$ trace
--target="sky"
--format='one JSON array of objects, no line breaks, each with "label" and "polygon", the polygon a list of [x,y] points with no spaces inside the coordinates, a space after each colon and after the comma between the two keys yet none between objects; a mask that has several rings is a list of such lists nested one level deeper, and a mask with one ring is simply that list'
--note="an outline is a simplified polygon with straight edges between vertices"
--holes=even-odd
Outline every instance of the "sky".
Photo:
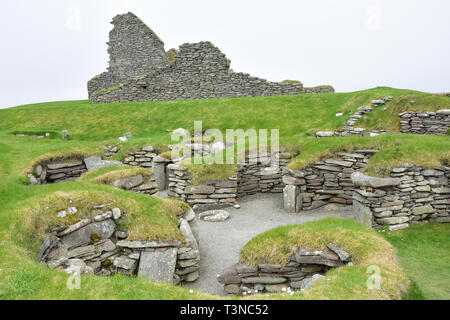
[{"label": "sky", "polygon": [[302,81],[305,86],[331,84],[339,92],[355,91],[381,86],[412,89],[428,92],[450,92],[450,1],[446,0],[220,0],[157,0],[39,0],[2,1],[0,5],[0,108],[50,101],[87,99],[87,80],[106,70],[108,62],[107,42],[113,16],[131,11],[143,20],[165,43],[166,51],[187,42],[211,41],[231,59],[231,69],[274,81],[289,79]]}]

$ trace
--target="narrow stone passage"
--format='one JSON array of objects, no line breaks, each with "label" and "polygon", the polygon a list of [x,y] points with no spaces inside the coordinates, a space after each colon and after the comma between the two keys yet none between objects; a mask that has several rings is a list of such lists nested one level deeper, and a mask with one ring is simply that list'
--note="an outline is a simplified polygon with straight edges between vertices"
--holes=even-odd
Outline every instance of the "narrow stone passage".
[{"label": "narrow stone passage", "polygon": [[238,262],[240,250],[247,242],[257,235],[271,229],[284,225],[299,224],[331,216],[354,219],[353,213],[350,206],[337,211],[328,211],[322,210],[304,211],[298,214],[290,214],[285,212],[282,207],[282,194],[258,194],[246,197],[240,201],[241,209],[228,208],[227,211],[231,213],[231,217],[226,222],[208,222],[197,219],[192,225],[194,233],[196,233],[199,243],[201,256],[200,277],[196,282],[188,284],[185,286],[209,293],[219,295],[224,295],[223,286],[216,281],[217,275],[227,267]]}]

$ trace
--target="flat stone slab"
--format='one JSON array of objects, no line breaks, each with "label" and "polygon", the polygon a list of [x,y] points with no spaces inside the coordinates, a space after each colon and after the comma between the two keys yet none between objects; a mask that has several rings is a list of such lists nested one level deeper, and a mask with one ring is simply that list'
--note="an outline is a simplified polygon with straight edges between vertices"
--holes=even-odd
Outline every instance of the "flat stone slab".
[{"label": "flat stone slab", "polygon": [[122,162],[119,161],[103,160],[98,156],[91,156],[91,157],[84,159],[84,162],[88,171],[90,171],[101,168],[122,165]]},{"label": "flat stone slab", "polygon": [[199,214],[199,218],[205,221],[212,222],[221,222],[226,220],[229,219],[230,215],[230,213],[224,210],[209,210],[211,211],[206,211]]},{"label": "flat stone slab", "polygon": [[167,283],[172,283],[175,270],[176,263],[177,257],[177,249],[169,249],[162,252],[142,252],[140,260],[139,267],[138,275],[146,278],[153,281]]},{"label": "flat stone slab", "polygon": [[112,186],[119,188],[129,190],[140,185],[144,183],[144,177],[140,174],[136,176],[134,176],[128,177],[114,181]]},{"label": "flat stone slab", "polygon": [[69,249],[75,247],[85,245],[91,242],[91,235],[94,233],[98,235],[103,239],[110,238],[116,229],[116,225],[112,219],[107,219],[103,221],[91,223],[78,229],[75,231],[66,235],[61,238],[61,242]]},{"label": "flat stone slab", "polygon": [[365,175],[359,172],[354,172],[351,176],[352,181],[355,186],[378,188],[384,187],[395,186],[399,185],[401,182],[401,180],[397,178],[385,178],[373,177]]}]

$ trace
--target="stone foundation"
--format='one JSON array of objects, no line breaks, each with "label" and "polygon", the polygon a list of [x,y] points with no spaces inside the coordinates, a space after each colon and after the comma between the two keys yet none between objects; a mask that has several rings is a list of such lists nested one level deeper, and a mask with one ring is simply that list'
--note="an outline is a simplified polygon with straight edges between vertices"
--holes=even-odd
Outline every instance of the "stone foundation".
[{"label": "stone foundation", "polygon": [[450,109],[445,109],[434,112],[404,112],[399,114],[400,118],[401,132],[411,134],[424,134],[445,135],[449,132],[450,124]]},{"label": "stone foundation", "polygon": [[300,170],[296,170],[286,169],[286,173],[283,177],[283,182],[287,185],[284,189],[284,207],[287,212],[295,213],[304,210],[310,210],[318,208],[331,203],[336,203],[346,205],[351,205],[353,192],[354,187],[351,178],[353,172],[364,169],[369,159],[378,150],[357,150],[352,153],[339,153],[336,158],[328,159],[316,162]]},{"label": "stone foundation", "polygon": [[[118,226],[123,218],[123,214],[119,208],[115,208],[102,212],[102,205],[92,208],[100,213],[91,219],[83,219],[74,225],[66,227],[49,230],[37,255],[37,263],[44,263],[52,269],[60,269],[70,274],[87,274],[92,273],[97,275],[104,276],[120,273],[131,276],[143,276],[153,281],[173,283],[177,284],[183,281],[190,282],[195,281],[198,277],[200,258],[197,242],[191,230],[188,222],[194,219],[195,215],[191,210],[179,215],[180,230],[186,240],[185,244],[179,240],[165,241],[154,240],[150,241],[127,241],[128,233],[124,230],[120,230]],[[77,214],[77,208],[70,208],[56,214],[58,218]]]},{"label": "stone foundation", "polygon": [[32,170],[32,174],[27,174],[31,185],[64,182],[74,181],[84,173],[93,170],[104,167],[121,165],[122,163],[118,161],[103,160],[97,156],[93,156],[85,159],[80,158],[53,160],[49,162],[45,162],[35,165]]},{"label": "stone foundation", "polygon": [[289,153],[278,152],[273,154],[279,161],[279,167],[271,167],[272,154],[267,153],[246,164],[241,164],[237,171],[237,175],[229,177],[227,180],[206,181],[197,186],[192,186],[192,181],[187,167],[177,164],[170,164],[167,166],[168,172],[169,192],[169,196],[185,202],[192,206],[195,211],[201,211],[215,209],[232,205],[237,203],[237,199],[244,196],[261,192],[265,192],[282,193],[284,185],[282,178],[285,168],[291,157]]},{"label": "stone foundation", "polygon": [[306,290],[316,281],[324,277],[325,273],[332,268],[340,267],[351,261],[351,255],[344,250],[330,243],[329,242],[327,251],[312,251],[302,247],[292,256],[287,264],[283,266],[276,264],[260,264],[256,267],[252,267],[237,264],[228,268],[218,275],[218,281],[224,285],[225,292],[229,294],[240,295],[246,295],[267,292],[272,293],[283,292],[287,292],[291,290]]},{"label": "stone foundation", "polygon": [[395,230],[405,228],[411,224],[418,221],[450,222],[450,190],[448,183],[450,176],[450,168],[446,167],[435,169],[427,169],[406,163],[403,167],[395,168],[391,171],[390,178],[378,178],[366,176],[360,173],[354,173],[352,177],[355,188],[353,195],[353,207],[358,221],[366,225],[378,228],[388,224],[390,230]]}]

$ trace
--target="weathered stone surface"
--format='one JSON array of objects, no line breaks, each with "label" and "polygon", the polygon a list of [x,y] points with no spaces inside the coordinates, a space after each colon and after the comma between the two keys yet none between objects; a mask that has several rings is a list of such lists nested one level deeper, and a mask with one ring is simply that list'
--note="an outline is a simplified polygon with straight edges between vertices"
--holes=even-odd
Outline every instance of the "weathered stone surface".
[{"label": "weathered stone surface", "polygon": [[104,220],[105,221],[91,223],[71,233],[66,235],[61,238],[61,242],[68,248],[76,247],[80,246],[85,245],[91,242],[91,235],[96,234],[103,239],[110,238],[114,232],[116,228],[115,223],[110,219]]},{"label": "weathered stone surface", "polygon": [[159,191],[166,190],[168,185],[166,171],[166,163],[164,162],[158,162],[154,161],[152,169],[154,178],[157,184],[158,188]]},{"label": "weathered stone surface", "polygon": [[139,267],[138,275],[146,278],[152,281],[170,283],[172,283],[174,275],[177,257],[177,249],[172,248],[162,252],[142,252]]},{"label": "weathered stone surface", "polygon": [[124,269],[129,271],[133,271],[135,270],[137,265],[137,261],[128,257],[129,256],[120,256],[113,259],[113,265],[118,268]]},{"label": "weathered stone surface", "polygon": [[329,249],[338,255],[341,261],[345,262],[349,262],[351,259],[352,255],[341,248],[331,243],[327,243],[327,245],[328,249]]},{"label": "weathered stone surface", "polygon": [[427,206],[416,207],[412,209],[413,216],[414,215],[418,215],[429,214],[434,213],[435,210],[434,209],[431,205],[427,205]]},{"label": "weathered stone surface", "polygon": [[321,279],[326,278],[324,276],[319,274],[315,274],[315,275],[306,278],[300,281],[296,282],[291,282],[291,287],[295,289],[306,290],[310,288],[315,282]]},{"label": "weathered stone surface", "polygon": [[242,278],[242,283],[253,284],[279,284],[284,283],[286,282],[286,278],[280,277],[248,277],[246,278]]},{"label": "weathered stone surface", "polygon": [[293,185],[287,185],[283,190],[283,194],[284,208],[286,212],[291,213],[295,213],[299,212],[302,206],[302,198],[300,195],[300,190],[297,186]]},{"label": "weathered stone surface", "polygon": [[198,244],[196,239],[191,229],[189,224],[185,219],[181,219],[180,221],[180,225],[179,227],[182,234],[185,237],[187,245],[193,249],[196,250],[198,250]]},{"label": "weathered stone surface", "polygon": [[213,194],[215,190],[216,189],[212,186],[204,185],[200,185],[196,186],[189,186],[185,189],[184,193],[187,194]]},{"label": "weathered stone surface", "polygon": [[391,217],[383,218],[379,219],[380,223],[385,223],[391,225],[398,224],[402,224],[408,222],[409,222],[409,217],[400,216],[398,217]]},{"label": "weathered stone surface", "polygon": [[120,161],[102,160],[101,157],[97,156],[91,156],[91,157],[84,159],[84,162],[88,171],[90,171],[101,168],[114,166],[118,166],[122,164]]},{"label": "weathered stone surface", "polygon": [[217,276],[217,281],[222,284],[240,284],[242,279],[239,275],[236,269],[236,265],[231,265],[233,266],[228,267]]},{"label": "weathered stone surface", "polygon": [[122,214],[121,215],[121,210],[118,208],[114,208],[110,211],[112,211],[112,215],[114,220],[116,220],[120,219]]},{"label": "weathered stone surface", "polygon": [[337,267],[342,265],[343,264],[339,259],[339,257],[335,254],[331,252],[326,252],[322,253],[319,255],[304,255],[304,251],[303,253],[301,249],[300,250],[296,252],[295,256],[296,262],[300,263],[301,264],[312,264],[323,265],[331,267]]},{"label": "weathered stone surface", "polygon": [[199,218],[206,221],[213,222],[219,222],[227,220],[230,216],[230,213],[224,210],[209,210],[211,211],[206,211],[199,214]]},{"label": "weathered stone surface", "polygon": [[366,226],[371,227],[372,227],[373,221],[373,216],[372,212],[370,208],[362,204],[358,201],[357,200],[353,200],[353,209],[355,213],[355,221],[356,221]]},{"label": "weathered stone surface", "polygon": [[121,188],[127,190],[129,190],[143,184],[144,180],[144,178],[140,173],[139,175],[130,177],[128,177],[114,181],[113,184],[114,187]]},{"label": "weathered stone surface", "polygon": [[368,187],[377,188],[393,186],[398,186],[401,182],[401,180],[397,178],[381,178],[368,176],[363,174],[359,172],[354,172],[351,177],[353,184],[356,186]]},{"label": "weathered stone surface", "polygon": [[155,248],[174,247],[178,247],[182,245],[181,241],[176,240],[168,241],[127,241],[121,240],[116,243],[116,246],[121,247],[132,249],[136,249]]}]

